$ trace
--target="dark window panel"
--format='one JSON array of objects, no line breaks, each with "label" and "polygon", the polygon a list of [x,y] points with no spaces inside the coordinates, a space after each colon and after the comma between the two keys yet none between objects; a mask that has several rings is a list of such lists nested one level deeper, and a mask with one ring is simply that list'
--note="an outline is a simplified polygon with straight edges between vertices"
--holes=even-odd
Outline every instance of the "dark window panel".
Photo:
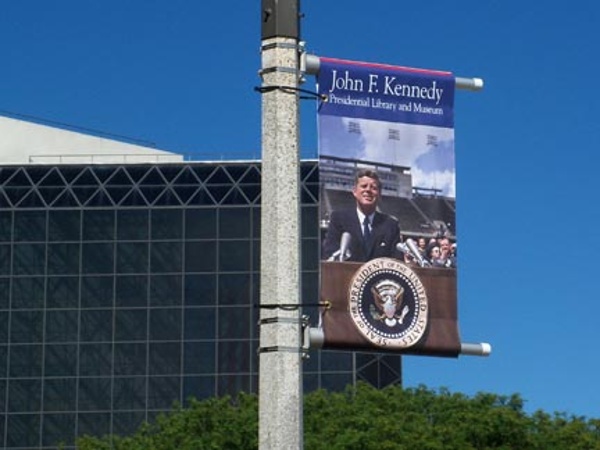
[{"label": "dark window panel", "polygon": [[58,166],[56,169],[64,179],[67,183],[71,183],[81,172],[81,168],[76,166],[75,167],[67,166]]},{"label": "dark window panel", "polygon": [[353,353],[349,352],[330,351],[326,351],[321,353],[321,370],[326,371],[343,371],[347,370],[352,367],[352,363]]},{"label": "dark window panel", "polygon": [[24,412],[38,412],[41,407],[41,379],[9,379],[8,400],[8,409],[11,413]]},{"label": "dark window panel", "polygon": [[[258,352],[260,347],[260,343],[258,339],[255,339],[250,342],[250,362],[251,366],[250,371],[252,373],[252,377],[258,378],[259,356]],[[251,391],[256,393],[257,391]],[[253,380],[256,381],[258,380]]]},{"label": "dark window panel", "polygon": [[46,313],[46,336],[45,340],[47,343],[60,342],[76,342],[78,335],[78,318],[79,312],[76,310],[48,310]]},{"label": "dark window panel", "polygon": [[115,327],[115,341],[143,341],[147,339],[147,309],[123,309],[121,310],[116,310]]},{"label": "dark window panel", "polygon": [[82,276],[81,308],[107,307],[112,307],[114,302],[114,280],[112,276]]},{"label": "dark window panel", "polygon": [[184,374],[211,374],[215,373],[216,365],[216,355],[215,351],[216,347],[215,342],[186,342],[184,345]]},{"label": "dark window panel", "polygon": [[8,415],[6,439],[7,448],[15,447],[20,449],[25,448],[38,448],[40,436],[40,414],[21,414],[19,415]]},{"label": "dark window panel", "polygon": [[181,343],[150,343],[149,348],[149,371],[150,375],[168,375],[181,373]]},{"label": "dark window panel", "polygon": [[79,413],[77,417],[78,425],[78,434],[81,436],[85,435],[96,436],[103,436],[110,433],[110,413]]},{"label": "dark window panel", "polygon": [[162,309],[150,309],[150,341],[177,340],[181,340],[182,328],[182,312],[181,308],[172,308]]},{"label": "dark window panel", "polygon": [[257,207],[252,208],[252,224],[253,222],[252,231],[252,238],[259,239],[261,236],[261,209],[258,205]]},{"label": "dark window panel", "polygon": [[45,271],[46,253],[46,248],[45,244],[15,244],[13,247],[13,273],[16,275],[44,275]]},{"label": "dark window panel", "polygon": [[80,270],[80,244],[48,244],[48,267],[47,271],[49,275],[70,275],[79,274]]},{"label": "dark window panel", "polygon": [[302,239],[301,254],[302,270],[319,270],[319,251],[320,239]]},{"label": "dark window panel", "polygon": [[151,242],[151,273],[182,272],[182,242]]},{"label": "dark window panel", "polygon": [[250,203],[256,203],[260,200],[261,188],[260,184],[243,184],[239,186],[239,190],[242,191]]},{"label": "dark window panel", "polygon": [[149,211],[146,209],[133,209],[131,210],[117,210],[117,238],[120,240],[144,240],[148,239],[149,233]]},{"label": "dark window panel", "polygon": [[112,372],[113,343],[93,344],[85,344],[81,343],[79,347],[79,374],[81,377],[96,376],[110,376]]},{"label": "dark window panel", "polygon": [[[0,345],[0,379],[7,378],[7,371],[8,363],[7,359],[8,353],[8,347],[5,345]],[[4,396],[1,391],[2,387],[0,385],[0,413],[4,410],[2,406],[4,400]]]},{"label": "dark window panel", "polygon": [[[8,381],[3,379],[0,379],[0,422],[5,419],[4,418],[4,413],[6,410],[6,388]],[[3,425],[4,424],[0,423],[0,441],[3,437],[3,432],[2,434],[3,429],[2,427]],[[3,378],[5,374],[3,372],[2,376]]]},{"label": "dark window panel", "polygon": [[114,372],[116,376],[123,375],[146,375],[146,369],[147,353],[148,349],[146,343],[126,343],[124,344],[115,344],[114,349]]},{"label": "dark window panel", "polygon": [[147,306],[148,301],[147,290],[148,279],[146,275],[135,275],[131,276],[116,276],[116,289],[115,302],[117,307],[140,307]]},{"label": "dark window panel", "polygon": [[48,379],[44,380],[43,399],[44,411],[55,412],[59,412],[74,411],[76,408],[76,398],[77,378],[64,378],[62,379]]},{"label": "dark window panel", "polygon": [[107,377],[102,378],[79,378],[78,403],[78,410],[83,411],[110,411],[111,407],[111,379]]},{"label": "dark window panel", "polygon": [[46,240],[46,211],[16,211],[14,218],[14,238],[15,242],[31,242],[35,241],[42,242]]},{"label": "dark window panel", "polygon": [[[40,195],[44,200],[45,204],[51,204],[57,200],[57,198],[64,196],[65,190],[64,188],[54,187],[39,187],[38,191]],[[54,205],[63,206],[62,202],[60,201]]]},{"label": "dark window panel", "polygon": [[255,271],[260,271],[260,260],[261,256],[260,251],[261,251],[260,240],[256,239],[251,241],[251,252],[252,250],[251,259],[251,264],[250,271],[257,272]]},{"label": "dark window panel", "polygon": [[42,433],[42,445],[46,447],[55,446],[59,444],[64,446],[69,445],[73,445],[75,440],[75,413],[61,414],[44,414],[42,420],[43,420]]},{"label": "dark window panel", "polygon": [[88,209],[83,211],[83,241],[99,241],[114,240],[115,236],[115,213],[113,209],[103,210]]},{"label": "dark window panel", "polygon": [[234,241],[219,241],[219,272],[240,271],[249,271],[251,262],[250,250],[251,248],[251,242],[247,240],[238,240]]},{"label": "dark window panel", "polygon": [[42,341],[43,333],[43,311],[12,311],[11,330],[11,343],[37,343]]},{"label": "dark window panel", "polygon": [[45,361],[44,370],[44,375],[48,377],[69,377],[77,375],[77,344],[54,344],[52,345],[46,345],[44,357]]},{"label": "dark window panel", "polygon": [[79,308],[79,277],[74,276],[72,277],[48,277],[46,280],[47,284],[46,301],[47,308]]},{"label": "dark window panel", "polygon": [[44,302],[44,277],[19,277],[12,280],[12,308],[14,309],[37,308],[35,309],[43,308]]},{"label": "dark window panel", "polygon": [[236,396],[240,392],[250,392],[251,387],[250,382],[250,375],[235,374],[237,375],[222,375],[218,376],[217,380],[218,384],[217,393],[218,396]]},{"label": "dark window panel", "polygon": [[253,303],[253,307],[251,308],[250,313],[252,317],[250,325],[251,331],[251,339],[259,339],[260,328],[259,324],[260,316],[260,307],[256,306],[259,302],[257,301]]},{"label": "dark window panel", "polygon": [[315,238],[319,237],[320,231],[319,227],[318,206],[301,206],[301,224],[302,236],[305,238]]},{"label": "dark window panel", "polygon": [[229,174],[234,181],[239,182],[246,179],[246,175],[251,179],[253,174],[246,174],[249,172],[249,168],[247,164],[243,163],[238,163],[234,164],[228,164],[224,167],[226,172]]},{"label": "dark window panel", "polygon": [[72,184],[75,186],[80,186],[97,187],[99,183],[98,182],[97,178],[93,175],[93,171],[92,167],[86,167],[79,173],[74,176]]},{"label": "dark window panel", "polygon": [[219,373],[233,373],[248,372],[250,369],[250,351],[256,351],[256,349],[251,350],[251,343],[248,341],[220,341],[217,343],[218,347],[218,369]]},{"label": "dark window panel", "polygon": [[[3,206],[10,206],[9,203],[16,204],[23,200],[24,198],[29,197],[30,202],[32,198],[32,188],[12,187],[4,187],[2,192],[5,195],[0,198],[2,201]],[[26,206],[31,206],[29,205],[23,205]],[[5,200],[8,199],[9,201]]]},{"label": "dark window panel", "polygon": [[[11,282],[10,278],[0,278],[0,310],[9,309],[10,289]],[[1,322],[0,325],[1,327]]]},{"label": "dark window panel", "polygon": [[43,350],[41,345],[11,345],[10,351],[9,376],[17,378],[20,377],[40,377],[42,373],[42,358]]},{"label": "dark window panel", "polygon": [[127,172],[124,167],[119,167],[110,177],[105,184],[109,186],[123,186],[130,187],[133,185],[132,180]]},{"label": "dark window panel", "polygon": [[250,274],[219,274],[219,305],[249,305],[251,292]]},{"label": "dark window panel", "polygon": [[319,378],[320,378],[318,374],[307,374],[306,371],[303,375],[302,379],[303,385],[303,391],[304,393],[308,393],[316,390],[319,389]]},{"label": "dark window panel", "polygon": [[196,176],[197,176],[200,181],[206,182],[217,169],[211,164],[195,164],[191,166],[191,168]]},{"label": "dark window panel", "polygon": [[79,241],[81,236],[81,215],[80,211],[76,209],[72,210],[54,210],[50,209],[48,213],[49,217],[49,224],[48,239],[50,242],[65,241]]},{"label": "dark window panel", "polygon": [[185,285],[184,289],[185,303],[186,306],[210,306],[216,304],[217,280],[217,276],[212,274],[205,275],[185,275]]},{"label": "dark window panel", "polygon": [[203,308],[186,308],[184,318],[184,340],[199,339],[215,339],[216,325],[216,308]]},{"label": "dark window panel", "polygon": [[301,162],[300,166],[301,176],[302,183],[314,183],[319,181],[319,175],[318,164],[311,162]]},{"label": "dark window panel", "polygon": [[99,181],[103,183],[107,181],[119,168],[114,166],[97,166],[93,165],[89,168],[93,173],[93,174]]},{"label": "dark window panel", "polygon": [[146,406],[146,377],[132,377],[124,378],[118,377],[114,379],[114,410],[143,410]]},{"label": "dark window panel", "polygon": [[321,388],[330,391],[340,391],[344,389],[344,387],[353,383],[353,375],[351,371],[348,371],[344,373],[325,374],[321,374]]},{"label": "dark window panel", "polygon": [[150,166],[144,165],[128,165],[130,164],[124,166],[124,168],[130,178],[136,183],[138,183],[146,177],[150,172],[155,173],[154,168]]},{"label": "dark window panel", "polygon": [[158,167],[153,166],[148,170],[140,180],[140,184],[143,185],[161,186],[161,187],[165,184],[166,180],[162,177]]},{"label": "dark window panel", "polygon": [[113,310],[107,309],[90,309],[90,310],[81,310],[81,325],[80,340],[83,342],[94,342],[111,341],[113,334]]},{"label": "dark window panel", "polygon": [[180,209],[155,209],[151,211],[151,236],[153,240],[174,239],[181,239],[183,236],[183,211]]},{"label": "dark window panel", "polygon": [[87,274],[103,274],[112,273],[114,265],[114,243],[96,243],[94,244],[83,244],[82,249],[82,273]]},{"label": "dark window panel", "polygon": [[183,400],[187,402],[191,398],[202,399],[216,396],[216,377],[213,375],[206,375],[204,376],[187,376],[183,377]]},{"label": "dark window panel", "polygon": [[223,165],[219,165],[212,168],[213,170],[209,177],[204,181],[208,184],[229,184],[232,182],[232,178],[229,176],[227,171]]},{"label": "dark window panel", "polygon": [[6,211],[0,211],[0,242],[10,242],[12,239],[12,212]]},{"label": "dark window panel", "polygon": [[185,235],[186,239],[215,239],[217,235],[216,230],[217,221],[216,216],[217,208],[200,208],[198,209],[187,209],[185,212]]},{"label": "dark window panel", "polygon": [[216,271],[216,241],[194,241],[185,243],[185,272],[212,272]]},{"label": "dark window panel", "polygon": [[155,199],[154,204],[156,206],[178,206],[182,205],[182,201],[181,201],[179,196],[176,195],[171,187],[164,187],[160,195]]},{"label": "dark window panel", "polygon": [[120,413],[115,413],[113,416],[113,433],[120,436],[125,436],[134,434],[142,424],[145,420],[145,412],[122,412]]},{"label": "dark window panel", "polygon": [[222,239],[249,238],[251,234],[251,212],[249,208],[221,208],[219,211],[219,238]]},{"label": "dark window panel", "polygon": [[0,244],[0,275],[10,275],[11,272],[12,249],[10,244]]},{"label": "dark window panel", "polygon": [[150,306],[176,306],[182,304],[182,275],[152,275],[150,278]]},{"label": "dark window panel", "polygon": [[122,243],[117,243],[117,267],[116,269],[118,273],[147,273],[149,268],[149,256],[148,243],[137,243],[126,242]]},{"label": "dark window panel", "polygon": [[150,377],[148,380],[148,409],[159,409],[168,410],[173,407],[175,401],[176,402],[180,403],[181,378],[178,376],[171,376],[169,377]]},{"label": "dark window panel", "polygon": [[186,204],[192,197],[200,188],[197,186],[173,186],[173,190],[176,194],[181,203]]},{"label": "dark window panel", "polygon": [[[318,303],[319,299],[319,272],[317,271],[307,272],[309,271],[303,271],[301,274],[302,285],[301,294],[301,298],[303,303],[307,303],[314,304]],[[318,312],[316,307],[312,307],[307,309],[307,313],[316,321],[318,317]]]},{"label": "dark window panel", "polygon": [[221,339],[250,339],[250,330],[251,312],[249,307],[223,307],[218,309],[218,337]]},{"label": "dark window panel", "polygon": [[106,192],[112,199],[113,203],[118,204],[126,197],[132,192],[132,187],[111,186],[109,187],[105,187]]}]

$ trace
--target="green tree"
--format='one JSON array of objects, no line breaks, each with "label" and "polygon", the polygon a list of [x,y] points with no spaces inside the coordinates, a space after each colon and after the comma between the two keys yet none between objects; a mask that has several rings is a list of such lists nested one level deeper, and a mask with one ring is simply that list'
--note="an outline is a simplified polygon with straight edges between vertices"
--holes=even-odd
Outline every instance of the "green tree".
[{"label": "green tree", "polygon": [[[341,392],[316,391],[306,395],[304,405],[304,447],[308,450],[532,450],[600,450],[600,420],[557,413],[549,414],[543,411],[527,414],[524,409],[524,402],[518,394],[505,396],[488,393],[478,393],[472,397],[442,389],[436,391],[423,386],[407,389],[395,386],[379,390],[364,383]],[[130,437],[107,436],[102,438],[84,437],[77,442],[80,450],[188,450],[237,449],[250,450],[258,448],[258,401],[256,396],[243,394],[234,399],[229,398],[211,399],[202,401],[192,400],[187,408],[176,407],[171,413],[161,416],[152,424],[146,424]]]}]

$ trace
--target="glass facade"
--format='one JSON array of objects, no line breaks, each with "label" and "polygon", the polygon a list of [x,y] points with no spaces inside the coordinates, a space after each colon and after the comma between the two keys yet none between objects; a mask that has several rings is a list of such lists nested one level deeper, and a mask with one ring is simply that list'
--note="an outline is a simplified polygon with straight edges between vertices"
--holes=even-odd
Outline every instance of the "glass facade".
[{"label": "glass facade", "polygon": [[[258,390],[258,329],[260,226],[260,163],[198,163],[78,166],[0,166],[0,446],[9,449],[55,448],[61,442],[65,449],[73,448],[76,435],[130,434],[142,423],[192,396],[198,398]],[[380,387],[402,381],[400,356],[312,351],[304,366],[304,390],[320,388],[338,390],[361,379]],[[319,213],[319,182],[317,162],[304,162],[301,167],[302,188],[302,298],[313,305],[318,297]],[[313,324],[318,320],[316,307],[303,308]]]}]

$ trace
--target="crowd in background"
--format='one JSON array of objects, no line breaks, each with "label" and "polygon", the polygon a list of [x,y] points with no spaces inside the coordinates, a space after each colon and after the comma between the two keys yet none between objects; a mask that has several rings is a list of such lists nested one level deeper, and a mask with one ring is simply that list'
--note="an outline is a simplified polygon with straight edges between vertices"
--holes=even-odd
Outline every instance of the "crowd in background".
[{"label": "crowd in background", "polygon": [[[423,236],[413,239],[419,252],[421,257],[430,266],[434,267],[457,268],[457,246],[456,242],[452,242],[448,237],[441,235],[442,236],[428,238]],[[410,263],[416,263],[415,258],[409,251],[404,254],[405,262]]]}]

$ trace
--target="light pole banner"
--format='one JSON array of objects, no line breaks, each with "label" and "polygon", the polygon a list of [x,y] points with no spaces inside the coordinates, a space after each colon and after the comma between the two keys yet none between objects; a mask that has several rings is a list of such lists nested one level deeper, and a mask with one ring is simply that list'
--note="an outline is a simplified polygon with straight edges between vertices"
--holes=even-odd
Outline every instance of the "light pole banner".
[{"label": "light pole banner", "polygon": [[447,356],[457,356],[460,350],[457,316],[456,272],[458,264],[455,219],[454,76],[445,72],[325,58],[320,58],[318,89],[322,99],[318,114],[321,193],[321,301],[320,324],[324,338],[324,348]]}]

